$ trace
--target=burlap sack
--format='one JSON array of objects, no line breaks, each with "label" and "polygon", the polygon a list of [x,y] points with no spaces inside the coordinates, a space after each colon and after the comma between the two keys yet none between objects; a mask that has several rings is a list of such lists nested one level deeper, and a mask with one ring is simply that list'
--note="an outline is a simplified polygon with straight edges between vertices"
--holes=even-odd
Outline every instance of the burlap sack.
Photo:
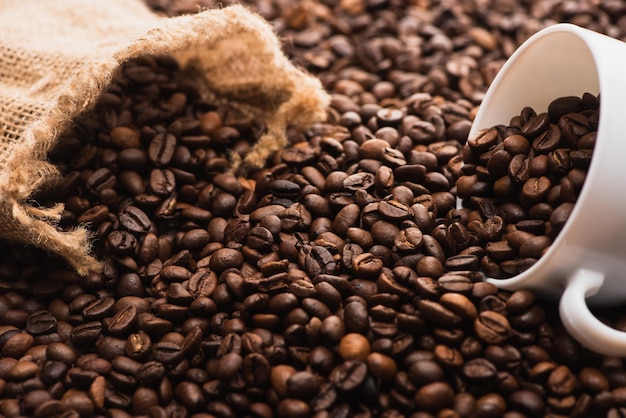
[{"label": "burlap sack", "polygon": [[78,114],[88,109],[109,84],[114,74],[126,60],[147,54],[172,55],[184,66],[193,66],[200,70],[214,99],[223,100],[255,117],[263,118],[268,128],[244,163],[256,166],[278,147],[285,144],[285,128],[287,124],[302,128],[324,118],[328,99],[318,80],[295,68],[282,53],[279,42],[269,25],[261,18],[241,6],[203,11],[194,15],[166,18],[155,15],[138,0],[1,0],[0,5],[0,238],[35,245],[63,256],[81,274],[99,268],[99,263],[89,253],[89,234],[84,227],[65,234],[54,226],[64,208],[60,204],[53,208],[43,208],[28,199],[31,193],[59,177],[56,168],[45,161],[45,155],[57,137]]}]

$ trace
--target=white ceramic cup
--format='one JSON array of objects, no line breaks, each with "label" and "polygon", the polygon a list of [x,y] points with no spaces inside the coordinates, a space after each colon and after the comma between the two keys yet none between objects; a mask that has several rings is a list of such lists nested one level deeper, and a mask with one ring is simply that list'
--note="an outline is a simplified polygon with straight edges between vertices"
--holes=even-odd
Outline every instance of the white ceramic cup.
[{"label": "white ceramic cup", "polygon": [[531,289],[543,294],[560,295],[560,313],[562,321],[569,333],[587,347],[602,354],[617,356],[626,356],[626,333],[609,327],[596,318],[586,304],[601,305],[626,306],[626,152],[626,43],[570,24],[556,24],[538,32],[521,45],[500,70],[486,94],[473,123],[470,136],[482,129],[506,123],[525,106],[530,106],[538,113],[547,111],[548,104],[556,98],[567,96],[581,96],[585,91],[600,96],[600,110],[597,140],[587,177],[570,217],[548,251],[529,269],[509,279],[486,279],[501,288],[510,290]]}]

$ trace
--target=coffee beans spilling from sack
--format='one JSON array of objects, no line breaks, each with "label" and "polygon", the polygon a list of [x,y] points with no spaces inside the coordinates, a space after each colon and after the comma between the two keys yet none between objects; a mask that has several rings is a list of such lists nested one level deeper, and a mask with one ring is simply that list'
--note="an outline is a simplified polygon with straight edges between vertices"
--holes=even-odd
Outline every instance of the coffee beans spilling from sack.
[{"label": "coffee beans spilling from sack", "polygon": [[466,207],[477,210],[465,216],[474,218],[465,222],[467,241],[458,253],[467,264],[478,265],[487,276],[497,278],[509,277],[520,273],[534,264],[548,249],[567,221],[584,183],[595,145],[599,115],[599,98],[586,92],[581,98],[571,96],[555,99],[544,113],[537,114],[531,107],[524,108],[509,124],[482,130],[468,140],[464,148],[462,176],[456,181],[457,195],[465,200]]},{"label": "coffee beans spilling from sack", "polygon": [[[60,223],[67,232],[83,224],[95,233],[94,250],[105,269],[82,278],[60,260],[44,255],[40,250],[3,243],[0,258],[0,414],[5,416],[126,417],[429,417],[620,416],[626,400],[626,370],[621,359],[591,354],[564,332],[552,304],[538,300],[531,291],[506,292],[480,280],[479,266],[465,267],[454,255],[470,209],[456,210],[455,182],[463,173],[463,150],[473,115],[491,76],[523,36],[559,17],[590,25],[604,24],[618,36],[619,4],[575,3],[566,7],[499,1],[488,9],[469,1],[444,4],[388,2],[256,2],[252,4],[280,30],[292,59],[319,75],[332,97],[328,120],[306,131],[288,130],[288,145],[272,155],[264,168],[239,177],[231,172],[232,154],[247,155],[264,123],[201,97],[196,86],[167,58],[142,58],[126,65],[91,113],[82,115],[48,155],[64,174],[60,185],[34,196],[43,206],[65,201]],[[624,319],[619,312],[604,311],[606,322],[623,330]]]},{"label": "coffee beans spilling from sack", "polygon": [[[278,39],[268,23],[241,5],[203,10],[193,14],[164,18],[152,12],[138,0],[109,0],[105,2],[85,2],[81,0],[42,3],[36,0],[5,0],[0,8],[0,193],[0,238],[27,245],[35,245],[62,256],[81,274],[100,269],[101,265],[89,254],[90,242],[86,230],[80,227],[64,234],[56,228],[63,208],[59,205],[43,208],[32,201],[31,194],[58,181],[57,169],[45,160],[47,151],[77,116],[92,107],[123,63],[143,55],[173,55],[187,73],[202,79],[202,95],[220,103],[225,103],[263,121],[263,129],[257,132],[257,144],[245,157],[232,162],[245,169],[262,167],[269,154],[286,145],[286,126],[303,129],[324,118],[328,100],[319,80],[295,67],[284,54]],[[132,83],[149,83],[148,74],[134,73],[130,79]]]}]

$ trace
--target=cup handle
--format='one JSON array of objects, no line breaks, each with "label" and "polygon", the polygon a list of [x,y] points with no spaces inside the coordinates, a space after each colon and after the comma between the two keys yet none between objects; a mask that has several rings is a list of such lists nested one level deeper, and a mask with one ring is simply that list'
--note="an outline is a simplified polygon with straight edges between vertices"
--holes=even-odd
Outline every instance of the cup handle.
[{"label": "cup handle", "polygon": [[585,346],[601,354],[620,357],[626,355],[626,332],[619,331],[606,325],[590,312],[585,297],[594,295],[599,290],[603,283],[605,278],[604,274],[589,269],[578,269],[569,278],[564,292],[561,297],[559,308],[561,320],[569,333]]}]

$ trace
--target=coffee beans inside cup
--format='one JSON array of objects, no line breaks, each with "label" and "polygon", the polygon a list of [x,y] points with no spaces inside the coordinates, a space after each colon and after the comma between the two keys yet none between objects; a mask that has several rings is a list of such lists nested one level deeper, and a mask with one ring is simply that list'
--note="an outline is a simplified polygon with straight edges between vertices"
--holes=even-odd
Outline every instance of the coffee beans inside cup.
[{"label": "coffee beans inside cup", "polygon": [[580,97],[571,96],[558,98],[551,102],[546,112],[537,114],[533,108],[526,107],[506,125],[500,125],[479,131],[464,145],[462,174],[456,182],[457,195],[463,199],[464,207],[474,211],[466,225],[469,236],[468,248],[478,245],[484,251],[479,261],[481,270],[489,277],[500,278],[510,277],[522,272],[534,264],[548,249],[567,221],[585,181],[596,140],[599,115],[599,97],[586,92]]}]

